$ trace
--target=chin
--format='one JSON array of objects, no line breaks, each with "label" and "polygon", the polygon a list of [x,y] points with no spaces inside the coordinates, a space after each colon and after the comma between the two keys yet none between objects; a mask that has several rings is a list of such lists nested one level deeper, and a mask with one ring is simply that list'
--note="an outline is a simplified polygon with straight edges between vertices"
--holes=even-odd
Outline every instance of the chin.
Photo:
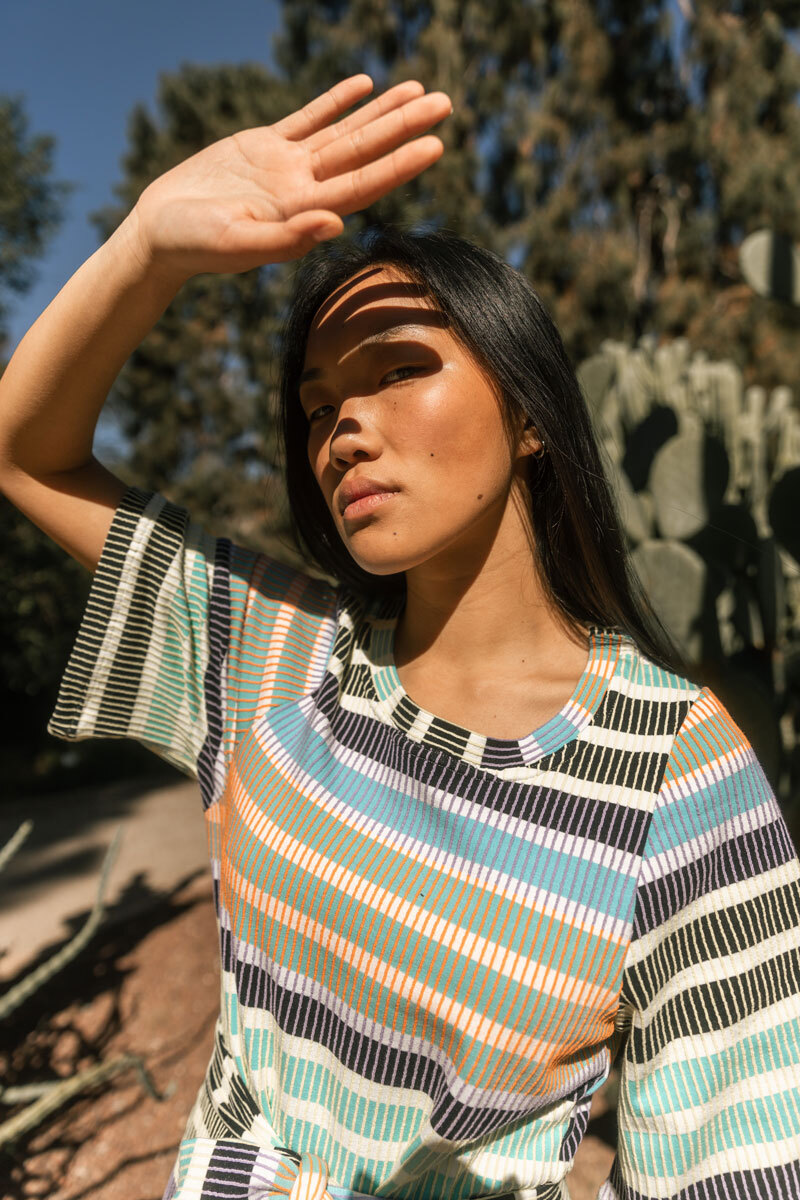
[{"label": "chin", "polygon": [[[386,546],[386,537],[381,533],[382,549],[392,552],[381,554],[377,546],[377,539],[374,545],[377,551],[373,554],[365,554],[362,549],[360,553],[356,551],[350,542],[343,539],[344,544],[354,562],[364,571],[370,574],[378,576],[385,576],[399,573],[404,571],[415,564],[417,560],[406,553],[401,553],[397,546]],[[395,539],[390,532],[387,539],[395,543],[399,540],[400,535]]]},{"label": "chin", "polygon": [[368,556],[363,553],[355,553],[352,547],[347,545],[348,551],[353,559],[362,570],[370,574],[378,576],[385,576],[405,572],[429,561],[435,556],[436,551],[432,549],[413,551],[402,553],[396,548],[392,547],[395,553],[383,555],[377,554]]},{"label": "chin", "polygon": [[405,560],[395,559],[388,562],[384,561],[367,560],[357,557],[351,553],[351,557],[362,570],[369,574],[379,576],[387,576],[400,573],[406,570],[409,564]]}]

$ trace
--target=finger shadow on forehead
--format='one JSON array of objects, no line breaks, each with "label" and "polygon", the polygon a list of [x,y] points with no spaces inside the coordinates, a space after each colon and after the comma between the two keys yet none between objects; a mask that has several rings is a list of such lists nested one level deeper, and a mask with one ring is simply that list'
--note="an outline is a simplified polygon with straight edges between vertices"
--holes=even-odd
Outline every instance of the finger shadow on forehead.
[{"label": "finger shadow on forehead", "polygon": [[[432,300],[429,289],[423,284],[411,278],[402,267],[388,265],[375,265],[358,272],[338,286],[321,304],[314,316],[311,327],[322,329],[335,311],[336,319],[343,324],[350,323],[359,311],[378,302],[392,300]],[[407,314],[411,308],[415,317],[426,310],[438,320],[424,321],[442,327],[449,324],[449,317],[431,304],[426,306],[419,304],[403,308],[393,308],[382,304],[381,308],[392,314]],[[366,281],[380,275],[391,275],[392,277],[365,287]]]}]

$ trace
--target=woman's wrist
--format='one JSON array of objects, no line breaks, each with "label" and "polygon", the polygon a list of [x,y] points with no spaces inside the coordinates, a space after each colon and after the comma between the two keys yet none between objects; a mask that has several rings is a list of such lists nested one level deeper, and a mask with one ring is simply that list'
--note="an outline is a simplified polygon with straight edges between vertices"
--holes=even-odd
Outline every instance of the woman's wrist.
[{"label": "woman's wrist", "polygon": [[142,221],[138,207],[134,206],[105,244],[122,263],[133,284],[150,284],[157,294],[167,296],[169,300],[177,293],[190,276],[165,260],[159,258],[152,248]]}]

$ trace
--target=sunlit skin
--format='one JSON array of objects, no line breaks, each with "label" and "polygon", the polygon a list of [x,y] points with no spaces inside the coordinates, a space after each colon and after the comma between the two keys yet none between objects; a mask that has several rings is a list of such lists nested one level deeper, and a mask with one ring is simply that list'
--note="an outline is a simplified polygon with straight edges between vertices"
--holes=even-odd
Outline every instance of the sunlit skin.
[{"label": "sunlit skin", "polygon": [[[309,423],[308,459],[344,544],[360,567],[376,575],[405,571],[408,597],[396,629],[394,660],[404,687],[417,703],[447,719],[495,737],[521,738],[556,713],[569,698],[587,662],[587,636],[571,637],[548,604],[534,565],[524,473],[528,456],[542,446],[536,430],[519,427],[510,445],[494,384],[447,327],[448,321],[428,296],[395,266],[371,266],[353,276],[326,300],[315,315],[307,341],[303,374],[312,369],[320,375],[300,385],[300,400]],[[366,476],[401,490],[359,517],[343,517],[338,502],[342,481]],[[365,338],[390,330],[389,340],[361,346]]]}]

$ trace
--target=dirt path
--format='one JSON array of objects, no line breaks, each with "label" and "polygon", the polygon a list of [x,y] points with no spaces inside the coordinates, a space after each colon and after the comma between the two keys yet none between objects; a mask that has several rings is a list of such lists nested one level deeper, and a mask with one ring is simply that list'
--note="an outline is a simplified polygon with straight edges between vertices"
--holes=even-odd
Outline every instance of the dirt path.
[{"label": "dirt path", "polygon": [[0,987],[44,947],[68,936],[73,930],[73,915],[92,908],[103,858],[118,828],[122,830],[121,846],[109,878],[107,901],[116,908],[117,917],[150,908],[162,894],[190,878],[208,880],[198,886],[210,888],[204,820],[198,786],[189,780],[166,786],[149,786],[141,782],[113,784],[98,788],[80,788],[54,795],[3,801],[0,811],[0,846],[4,843],[26,818],[33,821],[33,831],[0,877]]}]

